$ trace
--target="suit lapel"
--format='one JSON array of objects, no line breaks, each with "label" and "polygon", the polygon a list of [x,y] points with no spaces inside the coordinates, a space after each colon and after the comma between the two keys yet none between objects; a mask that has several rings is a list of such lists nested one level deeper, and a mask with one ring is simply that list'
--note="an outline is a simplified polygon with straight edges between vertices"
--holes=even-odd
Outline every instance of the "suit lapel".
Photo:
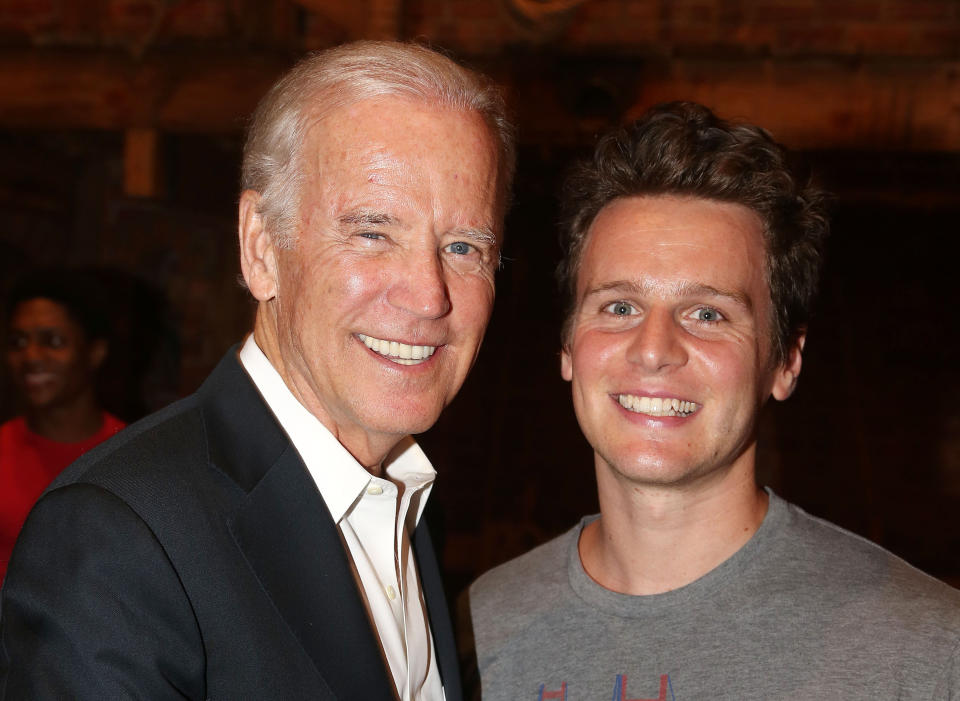
[{"label": "suit lapel", "polygon": [[297,453],[291,446],[252,492],[232,523],[231,530],[247,560],[280,613],[313,660],[318,670],[337,697],[344,699],[394,699],[393,687],[336,527]]},{"label": "suit lapel", "polygon": [[237,360],[233,348],[200,389],[212,462],[246,492],[229,525],[231,532],[251,568],[275,606],[314,663],[320,675],[338,698],[395,701],[395,692],[337,528],[302,461]]},{"label": "suit lapel", "polygon": [[434,641],[438,666],[443,684],[446,701],[461,701],[461,684],[456,644],[441,577],[426,522],[422,518],[413,535],[413,546],[417,562],[420,580]]},{"label": "suit lapel", "polygon": [[[230,523],[231,532],[256,577],[337,698],[395,701],[396,694],[337,527],[302,461],[236,358],[236,348],[232,348],[198,392],[202,402],[212,462],[247,492]],[[462,694],[455,640],[438,565],[426,524],[422,520],[413,537],[413,546],[447,701],[461,701]]]}]

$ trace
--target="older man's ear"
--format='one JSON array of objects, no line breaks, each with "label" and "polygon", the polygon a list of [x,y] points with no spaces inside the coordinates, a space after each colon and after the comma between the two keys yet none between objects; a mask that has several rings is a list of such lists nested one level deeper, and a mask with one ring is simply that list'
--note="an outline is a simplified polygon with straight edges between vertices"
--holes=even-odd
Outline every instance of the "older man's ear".
[{"label": "older man's ear", "polygon": [[263,225],[263,219],[259,212],[260,194],[252,190],[245,190],[241,195],[239,205],[239,237],[241,266],[242,274],[251,293],[258,301],[265,302],[275,297],[277,292],[277,265],[276,252],[269,235]]}]

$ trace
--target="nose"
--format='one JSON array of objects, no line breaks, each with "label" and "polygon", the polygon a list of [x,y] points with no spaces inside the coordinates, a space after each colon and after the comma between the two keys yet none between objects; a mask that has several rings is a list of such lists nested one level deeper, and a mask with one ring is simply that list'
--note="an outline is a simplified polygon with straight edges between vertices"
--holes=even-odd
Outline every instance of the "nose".
[{"label": "nose", "polygon": [[450,302],[443,264],[435,249],[409,256],[400,267],[388,295],[388,300],[391,305],[418,318],[431,319],[444,316],[450,310]]},{"label": "nose", "polygon": [[685,364],[689,357],[680,337],[683,332],[670,311],[653,309],[649,311],[643,321],[630,332],[634,336],[627,350],[627,361],[643,367],[647,372],[656,373]]}]

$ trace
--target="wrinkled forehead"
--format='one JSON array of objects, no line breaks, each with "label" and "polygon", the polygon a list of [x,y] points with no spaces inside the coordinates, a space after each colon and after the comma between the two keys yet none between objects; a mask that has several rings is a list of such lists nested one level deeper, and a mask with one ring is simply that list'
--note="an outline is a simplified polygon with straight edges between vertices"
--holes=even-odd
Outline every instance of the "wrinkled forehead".
[{"label": "wrinkled forehead", "polygon": [[[424,133],[418,144],[424,154],[442,144],[440,140],[453,141],[462,147],[488,153],[492,172],[497,173],[501,208],[505,205],[506,173],[497,132],[480,111],[435,99],[390,94],[336,101],[331,104],[323,101],[310,107],[305,114],[299,157],[308,161],[320,154],[345,162],[362,158],[387,160],[399,141],[406,142],[411,134]],[[418,130],[420,123],[432,124],[432,129]]]},{"label": "wrinkled forehead", "polygon": [[411,207],[428,206],[449,212],[462,209],[464,215],[500,234],[502,230],[503,196],[496,144],[486,124],[477,112],[448,108],[427,102],[393,98],[359,101],[325,114],[311,125],[302,148],[300,176],[308,189],[315,189],[329,203],[344,203],[374,195],[401,200]]},{"label": "wrinkled forehead", "polygon": [[445,117],[476,128],[491,145],[498,146],[498,134],[480,111],[437,98],[392,94],[381,95],[322,98],[313,98],[301,113],[301,143],[316,146],[331,141],[341,141],[347,138],[364,139],[369,128],[368,123],[358,124],[352,117],[357,114],[379,114],[378,124],[395,137],[403,137],[404,122],[409,122],[417,113]]}]

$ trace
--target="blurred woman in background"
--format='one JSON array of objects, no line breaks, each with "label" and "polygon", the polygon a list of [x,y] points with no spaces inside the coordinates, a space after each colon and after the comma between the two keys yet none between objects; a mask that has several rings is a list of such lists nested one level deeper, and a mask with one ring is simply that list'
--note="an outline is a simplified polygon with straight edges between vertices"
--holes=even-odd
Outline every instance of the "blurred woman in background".
[{"label": "blurred woman in background", "polygon": [[106,314],[91,279],[77,272],[49,271],[25,278],[12,288],[6,304],[6,365],[23,414],[0,425],[0,584],[3,579],[14,543],[28,513],[43,491],[64,468],[85,452],[123,428],[123,422],[101,408],[96,395],[95,377],[108,351]]}]

